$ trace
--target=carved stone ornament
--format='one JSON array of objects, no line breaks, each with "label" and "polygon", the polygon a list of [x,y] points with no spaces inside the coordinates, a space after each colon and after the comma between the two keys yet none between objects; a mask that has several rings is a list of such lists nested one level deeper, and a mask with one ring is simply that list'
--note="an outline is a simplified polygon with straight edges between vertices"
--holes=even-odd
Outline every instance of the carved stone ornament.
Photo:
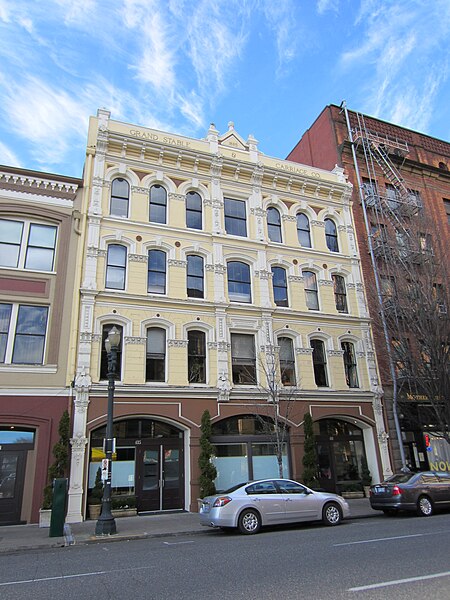
[{"label": "carved stone ornament", "polygon": [[228,402],[230,394],[231,388],[232,387],[225,372],[221,372],[220,376],[219,376],[217,385],[218,389],[218,402]]},{"label": "carved stone ornament", "polygon": [[82,343],[91,343],[92,341],[93,334],[89,332],[81,332],[79,336],[79,342]]},{"label": "carved stone ornament", "polygon": [[288,222],[296,222],[297,218],[296,216],[292,215],[288,215],[284,214],[283,216],[282,214],[282,220]]},{"label": "carved stone ornament", "polygon": [[215,265],[210,263],[205,265],[205,271],[210,272],[214,272],[215,270]]},{"label": "carved stone ornament", "polygon": [[172,267],[186,268],[187,264],[187,261],[180,260],[174,259],[170,259],[168,260],[168,264],[171,268]]},{"label": "carved stone ornament", "polygon": [[131,186],[131,189],[132,193],[137,193],[141,194],[146,195],[149,193],[149,189],[145,187],[139,186]]},{"label": "carved stone ornament", "polygon": [[352,283],[347,283],[347,288],[350,289],[354,289],[356,288],[356,284]]},{"label": "carved stone ornament", "polygon": [[111,185],[110,182],[107,182],[100,177],[96,176],[95,175],[92,179],[92,186],[95,187],[106,187]]},{"label": "carved stone ornament", "polygon": [[220,264],[215,264],[214,266],[214,270],[216,274],[225,274],[227,269],[226,268],[224,265]]},{"label": "carved stone ornament", "polygon": [[101,343],[102,341],[102,335],[100,334],[93,334],[92,337],[92,342],[95,343]]},{"label": "carved stone ornament", "polygon": [[303,355],[312,355],[313,351],[313,349],[311,348],[296,348],[295,350],[296,354]]},{"label": "carved stone ornament", "polygon": [[267,213],[267,211],[263,209],[259,208],[251,208],[250,212],[251,214],[256,216],[257,217],[266,217]]},{"label": "carved stone ornament", "polygon": [[293,282],[297,282],[301,283],[305,280],[304,279],[302,276],[294,275],[289,275],[288,277],[288,281]]},{"label": "carved stone ornament", "polygon": [[74,400],[75,412],[80,414],[84,414],[87,412],[88,406],[90,402],[88,394],[88,393],[87,389],[86,391],[77,396]]},{"label": "carved stone ornament", "polygon": [[135,254],[128,254],[128,258],[129,262],[143,263],[147,263],[148,261],[148,257],[147,255]]},{"label": "carved stone ornament", "polygon": [[172,192],[168,193],[169,201],[179,201],[183,202],[185,201],[185,197],[183,194],[179,194]]},{"label": "carved stone ornament", "polygon": [[80,433],[76,433],[76,437],[70,439],[70,443],[72,447],[72,451],[75,452],[84,452],[86,446],[88,442],[88,438],[87,438]]},{"label": "carved stone ornament", "polygon": [[124,336],[124,341],[125,345],[145,345],[147,341],[147,338],[143,337],[133,336]]},{"label": "carved stone ornament", "polygon": [[273,277],[273,275],[271,272],[264,270],[259,270],[261,271],[256,271],[255,274],[258,277],[262,280],[268,280],[268,279]]},{"label": "carved stone ornament", "polygon": [[324,279],[319,279],[319,285],[321,286],[325,286],[332,287],[334,284],[332,280]]},{"label": "carved stone ornament", "polygon": [[229,352],[231,349],[231,344],[227,342],[218,342],[217,345],[217,350],[220,352]]},{"label": "carved stone ornament", "polygon": [[344,355],[344,351],[340,350],[327,350],[327,355],[330,356],[340,356],[340,357]]},{"label": "carved stone ornament", "polygon": [[172,339],[167,342],[169,349],[170,347],[181,348],[186,348],[188,345],[188,340],[180,340]]},{"label": "carved stone ornament", "polygon": [[311,225],[315,227],[321,228],[325,228],[325,225],[323,221],[313,220],[311,220]]},{"label": "carved stone ornament", "polygon": [[[84,370],[76,376],[75,383],[75,388],[77,392],[84,392],[89,391],[92,381],[90,376],[91,375],[87,374]],[[76,403],[76,398],[75,401]]]}]

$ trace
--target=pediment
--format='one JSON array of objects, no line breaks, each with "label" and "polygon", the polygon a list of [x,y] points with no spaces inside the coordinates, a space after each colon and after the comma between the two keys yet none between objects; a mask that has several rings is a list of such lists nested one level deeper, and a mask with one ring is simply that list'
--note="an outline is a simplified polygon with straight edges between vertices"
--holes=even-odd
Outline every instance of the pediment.
[{"label": "pediment", "polygon": [[228,125],[229,130],[218,138],[219,145],[226,146],[236,149],[240,150],[249,151],[249,146],[244,140],[234,129],[234,125],[231,121]]}]

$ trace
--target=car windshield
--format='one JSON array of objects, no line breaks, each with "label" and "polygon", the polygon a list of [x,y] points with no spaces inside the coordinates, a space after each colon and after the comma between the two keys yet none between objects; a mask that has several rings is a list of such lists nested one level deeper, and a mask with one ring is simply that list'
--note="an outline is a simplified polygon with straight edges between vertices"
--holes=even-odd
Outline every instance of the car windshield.
[{"label": "car windshield", "polygon": [[400,474],[396,474],[389,478],[384,482],[388,483],[392,483],[396,484],[401,483],[406,483],[410,481],[416,474],[414,473],[402,473]]}]

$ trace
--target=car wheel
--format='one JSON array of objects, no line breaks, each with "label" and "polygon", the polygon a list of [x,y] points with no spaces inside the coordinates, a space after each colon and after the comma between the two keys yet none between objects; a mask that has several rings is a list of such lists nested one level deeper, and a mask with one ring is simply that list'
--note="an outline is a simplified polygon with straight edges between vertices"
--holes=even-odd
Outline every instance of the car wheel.
[{"label": "car wheel", "polygon": [[433,513],[433,505],[431,499],[427,496],[422,496],[418,498],[417,507],[417,514],[420,516],[431,516]]},{"label": "car wheel", "polygon": [[249,535],[258,533],[261,527],[261,518],[259,514],[255,510],[249,509],[245,509],[239,516],[238,524],[238,528],[241,533]]},{"label": "car wheel", "polygon": [[325,524],[331,526],[339,525],[342,519],[342,515],[341,510],[337,504],[333,503],[329,503],[324,506],[322,514],[322,519]]},{"label": "car wheel", "polygon": [[397,510],[395,509],[383,509],[383,513],[388,516],[395,516],[397,514]]}]

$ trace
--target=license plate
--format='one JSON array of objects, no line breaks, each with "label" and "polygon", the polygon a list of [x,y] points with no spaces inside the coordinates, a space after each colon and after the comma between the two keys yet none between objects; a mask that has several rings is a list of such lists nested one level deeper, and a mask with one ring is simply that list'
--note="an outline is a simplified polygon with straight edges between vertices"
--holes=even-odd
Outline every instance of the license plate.
[{"label": "license plate", "polygon": [[386,488],[382,486],[376,486],[375,488],[375,492],[378,493],[384,493],[386,490]]}]

